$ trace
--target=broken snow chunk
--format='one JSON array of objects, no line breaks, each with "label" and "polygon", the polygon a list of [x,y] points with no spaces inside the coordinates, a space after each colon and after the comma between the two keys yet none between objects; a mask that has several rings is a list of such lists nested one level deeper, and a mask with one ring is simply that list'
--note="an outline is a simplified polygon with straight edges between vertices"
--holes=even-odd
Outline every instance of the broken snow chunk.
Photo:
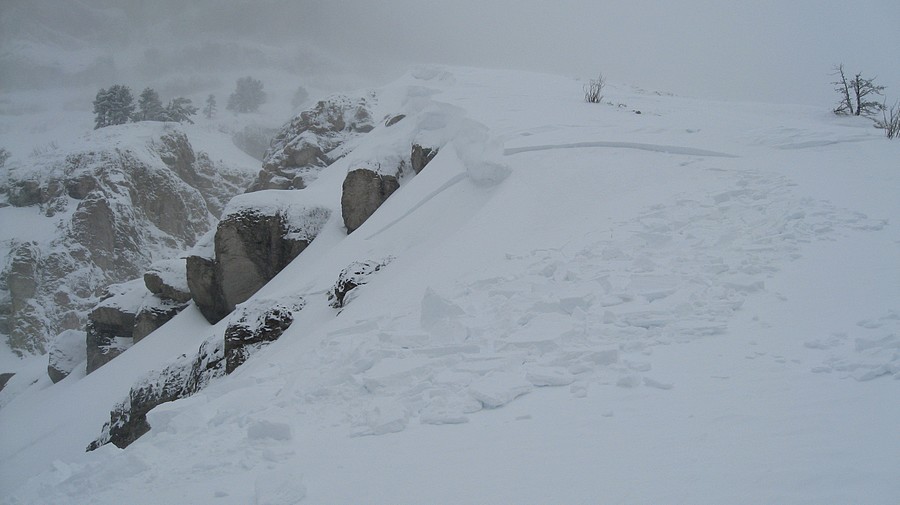
[{"label": "broken snow chunk", "polygon": [[572,374],[565,370],[556,368],[536,368],[530,369],[526,375],[526,380],[536,387],[552,387],[565,386],[574,382],[574,378]]},{"label": "broken snow chunk", "polygon": [[288,441],[292,439],[292,433],[291,426],[284,422],[278,422],[267,420],[257,420],[250,423],[247,429],[247,438],[251,440],[258,440],[269,439],[279,441]]},{"label": "broken snow chunk", "polygon": [[485,408],[498,408],[531,391],[534,386],[519,374],[507,372],[494,372],[482,378],[470,385],[469,392],[472,397],[482,403]]}]

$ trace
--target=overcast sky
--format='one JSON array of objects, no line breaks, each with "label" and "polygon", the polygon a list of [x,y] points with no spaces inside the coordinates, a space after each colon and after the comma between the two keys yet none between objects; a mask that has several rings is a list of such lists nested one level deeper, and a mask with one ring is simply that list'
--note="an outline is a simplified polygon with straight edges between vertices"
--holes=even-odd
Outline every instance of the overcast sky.
[{"label": "overcast sky", "polygon": [[308,34],[335,47],[376,60],[383,57],[484,66],[503,66],[550,71],[587,77],[602,71],[611,81],[681,94],[729,99],[817,103],[832,96],[829,73],[833,65],[842,62],[851,70],[878,76],[894,98],[900,98],[900,0],[817,1],[813,0],[563,0],[456,0],[450,1],[394,0],[387,2],[352,0],[313,1],[306,2],[299,23]]},{"label": "overcast sky", "polygon": [[[82,0],[77,4],[64,0],[0,0],[0,27],[7,33],[17,30],[41,34],[68,30],[67,36],[95,42],[102,38],[130,37],[132,43],[147,42],[165,26],[163,40],[171,44],[183,37],[206,37],[256,39],[270,43],[296,38],[311,41],[345,60],[357,60],[357,68],[388,68],[396,75],[406,64],[416,62],[530,69],[588,78],[602,72],[610,82],[685,95],[735,100],[820,104],[833,101],[831,68],[842,61],[850,72],[860,71],[888,87],[890,101],[900,99],[900,0],[552,0]],[[131,21],[126,30],[100,16],[86,15],[77,5],[88,5]],[[12,19],[13,4],[28,17],[45,18],[36,29],[28,19]],[[122,40],[109,40],[107,50],[116,51]]]}]

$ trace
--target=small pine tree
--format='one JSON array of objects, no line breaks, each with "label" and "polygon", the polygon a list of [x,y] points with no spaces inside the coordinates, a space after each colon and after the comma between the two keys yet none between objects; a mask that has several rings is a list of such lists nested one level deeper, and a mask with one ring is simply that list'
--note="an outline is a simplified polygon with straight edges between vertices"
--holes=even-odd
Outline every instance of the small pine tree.
[{"label": "small pine tree", "polygon": [[166,112],[163,107],[162,103],[156,91],[148,87],[143,90],[139,97],[138,104],[138,112],[135,114],[134,121],[166,121]]},{"label": "small pine tree", "polygon": [[187,122],[193,125],[193,121],[189,117],[195,115],[199,109],[192,105],[192,101],[190,99],[182,97],[177,97],[170,101],[165,110],[166,118],[168,121]]},{"label": "small pine tree", "polygon": [[215,95],[211,94],[207,97],[203,112],[204,116],[208,119],[212,119],[217,111]]},{"label": "small pine tree", "polygon": [[117,125],[126,123],[130,120],[134,113],[135,106],[133,96],[130,89],[126,86],[122,85],[113,85],[108,90],[100,89],[97,94],[93,103],[95,116],[95,129],[113,125]]},{"label": "small pine tree", "polygon": [[235,93],[230,94],[226,108],[239,113],[253,112],[257,110],[261,104],[265,102],[266,95],[263,89],[263,83],[260,81],[248,76],[237,80]]}]

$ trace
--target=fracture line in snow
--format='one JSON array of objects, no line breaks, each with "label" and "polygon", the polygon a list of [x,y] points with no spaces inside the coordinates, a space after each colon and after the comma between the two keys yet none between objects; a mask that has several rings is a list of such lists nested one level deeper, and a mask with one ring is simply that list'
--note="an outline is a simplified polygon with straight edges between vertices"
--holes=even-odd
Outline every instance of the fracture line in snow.
[{"label": "fracture line in snow", "polygon": [[677,146],[624,142],[595,141],[593,142],[582,142],[566,144],[558,144],[531,146],[504,149],[504,155],[507,156],[527,152],[563,149],[592,148],[596,147],[609,148],[621,148],[673,154],[714,157],[737,158],[740,156],[720,152]]},{"label": "fracture line in snow", "polygon": [[371,235],[367,236],[365,240],[369,240],[386,231],[427,203],[429,201],[444,191],[455,185],[463,180],[467,177],[467,173],[460,173],[450,179],[438,188],[430,193],[415,205],[402,215]]}]

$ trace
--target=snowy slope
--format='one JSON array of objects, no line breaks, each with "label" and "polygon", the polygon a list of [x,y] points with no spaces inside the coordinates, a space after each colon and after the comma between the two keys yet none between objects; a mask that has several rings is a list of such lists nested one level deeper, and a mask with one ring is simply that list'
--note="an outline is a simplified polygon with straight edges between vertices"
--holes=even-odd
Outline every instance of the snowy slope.
[{"label": "snowy slope", "polygon": [[[375,118],[408,114],[395,128],[377,128],[295,198],[338,209],[343,175],[365,159],[381,159],[400,138],[428,139],[442,149],[423,172],[410,179],[359,229],[347,237],[336,211],[312,245],[255,296],[264,300],[302,294],[307,303],[283,337],[204,391],[150,412],[151,432],[124,450],[106,446],[92,453],[82,452],[133,382],[224,329],[207,325],[193,307],[89,377],[70,377],[54,386],[44,377],[0,410],[0,487],[3,503],[266,503],[893,503],[900,494],[900,439],[896,435],[900,362],[900,204],[899,143],[886,141],[868,122],[803,107],[705,102],[612,87],[606,92],[613,105],[585,104],[578,81],[536,74],[465,69],[421,68],[381,91]],[[329,307],[325,294],[349,262],[393,257],[341,312]]]}]

